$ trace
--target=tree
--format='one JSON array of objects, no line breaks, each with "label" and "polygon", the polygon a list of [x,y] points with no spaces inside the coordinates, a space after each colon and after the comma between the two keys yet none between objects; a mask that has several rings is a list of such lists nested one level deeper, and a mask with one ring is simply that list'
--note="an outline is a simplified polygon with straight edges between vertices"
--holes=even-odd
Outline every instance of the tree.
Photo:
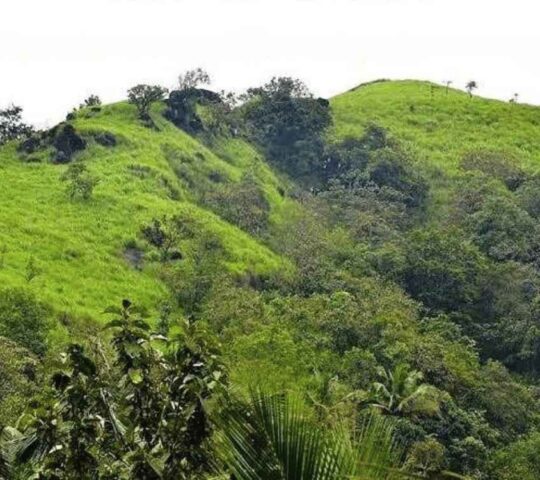
[{"label": "tree", "polygon": [[540,478],[540,457],[538,453],[540,450],[540,432],[532,432],[532,433],[500,450],[494,454],[491,463],[491,472],[495,480],[535,480]]},{"label": "tree", "polygon": [[211,83],[211,80],[209,74],[201,68],[197,68],[192,70],[189,70],[179,75],[178,80],[178,90],[188,90],[197,88],[201,85],[207,85]]},{"label": "tree", "polygon": [[446,87],[445,90],[447,96],[449,92],[450,85],[454,83],[453,82],[452,80],[447,80],[444,82]]},{"label": "tree", "polygon": [[135,105],[137,109],[140,120],[149,120],[149,110],[151,105],[156,102],[162,100],[167,92],[167,90],[161,86],[153,85],[139,84],[128,90],[128,98],[129,102]]},{"label": "tree", "polygon": [[[61,368],[50,376],[52,388],[35,399],[19,423],[16,441],[9,440],[0,446],[0,468],[8,469],[11,458],[27,464],[38,478],[60,480],[78,478],[82,480],[123,479],[171,480],[205,478],[213,466],[209,442],[213,432],[208,403],[219,393],[226,381],[226,372],[218,357],[217,347],[210,334],[199,325],[185,325],[178,336],[170,338],[152,333],[141,309],[124,300],[121,307],[108,307],[105,312],[114,318],[105,327],[111,331],[110,343],[113,353],[112,361],[87,354],[82,346],[75,344],[70,346],[62,357]],[[6,446],[16,446],[16,456],[7,454]]]},{"label": "tree", "polygon": [[537,240],[537,225],[535,221],[526,211],[521,209],[510,199],[498,197],[491,197],[486,200],[481,209],[470,215],[467,221],[468,226],[472,234],[474,243],[487,255],[497,261],[511,260],[527,262],[535,259],[540,246]]},{"label": "tree", "polygon": [[380,367],[379,374],[382,381],[373,383],[372,394],[372,399],[368,401],[370,405],[388,414],[401,416],[430,415],[434,415],[438,413],[441,399],[441,392],[433,386],[420,382],[424,379],[422,373],[417,371],[410,371],[406,365],[402,364],[398,364],[393,370],[387,370]]},{"label": "tree", "polygon": [[205,196],[205,202],[221,216],[228,221],[254,235],[261,235],[266,230],[269,219],[270,205],[265,196],[264,191],[257,181],[254,172],[246,172],[238,183],[232,183],[212,188],[214,189]]},{"label": "tree", "polygon": [[177,248],[180,240],[190,235],[189,230],[180,217],[176,216],[169,217],[165,216],[160,219],[155,218],[141,229],[141,232],[146,241],[158,249],[162,261],[173,260],[178,260],[182,258],[182,254]]},{"label": "tree", "polygon": [[478,85],[476,81],[472,80],[466,84],[466,87],[465,87],[470,97],[471,98],[473,97],[472,92],[478,88]]},{"label": "tree", "polygon": [[34,128],[22,121],[22,113],[23,109],[19,106],[12,105],[0,111],[0,145],[2,145],[9,141],[23,138],[32,134]]}]

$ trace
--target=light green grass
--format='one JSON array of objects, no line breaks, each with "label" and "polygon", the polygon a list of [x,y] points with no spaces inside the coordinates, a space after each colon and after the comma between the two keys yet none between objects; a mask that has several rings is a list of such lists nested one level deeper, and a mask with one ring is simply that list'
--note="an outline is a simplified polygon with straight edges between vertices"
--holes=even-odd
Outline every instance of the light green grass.
[{"label": "light green grass", "polygon": [[[226,179],[239,180],[246,165],[246,146],[231,144],[228,161],[213,153],[207,148],[160,117],[158,104],[154,115],[159,130],[144,128],[136,118],[132,105],[122,103],[103,107],[101,113],[80,112],[73,124],[85,135],[104,131],[113,133],[120,143],[114,148],[105,148],[90,140],[88,148],[77,156],[100,181],[89,201],[70,201],[60,177],[67,167],[50,163],[23,163],[12,144],[0,149],[0,175],[2,180],[0,194],[0,286],[24,286],[33,290],[39,298],[49,303],[59,312],[99,319],[104,307],[125,297],[152,309],[167,295],[167,289],[159,279],[157,262],[148,262],[140,272],[123,259],[125,242],[137,239],[142,225],[154,217],[176,214],[189,217],[199,229],[218,236],[227,252],[225,267],[234,272],[250,272],[264,274],[290,268],[289,264],[253,238],[195,203],[196,191],[200,182],[208,182],[208,173],[218,172]],[[261,178],[274,210],[281,208],[277,203],[276,179],[265,165]],[[32,256],[41,273],[28,283],[25,277],[27,263]],[[180,168],[190,179],[191,183],[180,180],[174,168]]]},{"label": "light green grass", "polygon": [[331,102],[335,123],[332,134],[338,138],[360,135],[368,122],[375,122],[385,127],[397,138],[415,150],[420,160],[430,165],[435,165],[449,172],[454,171],[464,153],[478,148],[501,149],[516,153],[526,166],[534,168],[540,167],[540,107],[511,103],[477,97],[469,98],[467,93],[453,89],[447,92],[445,87],[426,82],[414,81],[389,81],[368,84],[335,97]]},{"label": "light green grass", "polygon": [[468,93],[427,82],[406,80],[376,82],[363,85],[335,97],[331,101],[334,123],[329,135],[330,139],[339,140],[344,138],[361,136],[367,124],[372,122],[384,126],[399,143],[410,151],[427,177],[431,187],[431,201],[428,206],[428,219],[433,222],[438,222],[447,218],[461,159],[467,152],[478,149],[501,150],[518,158],[523,166],[533,173],[540,168],[540,107],[516,104],[478,97],[469,98]]}]

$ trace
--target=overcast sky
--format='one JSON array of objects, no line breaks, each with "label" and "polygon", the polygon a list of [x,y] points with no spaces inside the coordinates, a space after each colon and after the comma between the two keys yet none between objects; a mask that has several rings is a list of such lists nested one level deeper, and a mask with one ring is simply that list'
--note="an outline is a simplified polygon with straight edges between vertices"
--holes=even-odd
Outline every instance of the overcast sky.
[{"label": "overcast sky", "polygon": [[134,0],[0,0],[0,107],[12,102],[24,106],[27,119],[42,126],[61,120],[70,109],[93,92],[107,102],[123,99],[127,89],[137,83],[157,83],[171,87],[180,72],[200,65],[212,75],[214,87],[237,90],[260,84],[274,75],[289,75],[302,78],[315,93],[322,96],[331,96],[365,81],[380,78],[418,78],[440,82],[451,80],[461,88],[470,78],[479,82],[479,95],[507,99],[518,91],[521,101],[540,104],[540,2],[535,0]]}]

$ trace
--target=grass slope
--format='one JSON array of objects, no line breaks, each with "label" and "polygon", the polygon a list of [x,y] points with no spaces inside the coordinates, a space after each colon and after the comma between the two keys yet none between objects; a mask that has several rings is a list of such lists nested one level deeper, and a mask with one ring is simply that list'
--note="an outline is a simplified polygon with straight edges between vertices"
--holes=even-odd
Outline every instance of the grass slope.
[{"label": "grass slope", "polygon": [[[225,267],[235,272],[250,272],[262,274],[290,268],[289,264],[258,241],[195,203],[196,191],[211,173],[218,173],[222,178],[237,181],[248,166],[256,166],[258,175],[272,206],[272,216],[276,219],[283,214],[285,200],[277,193],[278,180],[253,149],[239,140],[223,140],[214,153],[193,138],[178,129],[158,115],[159,104],[154,114],[158,130],[144,128],[136,118],[135,109],[130,105],[122,103],[103,107],[100,113],[79,112],[74,124],[78,131],[88,136],[100,132],[111,132],[118,138],[118,146],[107,149],[90,140],[87,149],[78,155],[77,160],[86,161],[90,171],[100,179],[90,201],[69,201],[60,177],[67,167],[45,161],[40,163],[23,163],[19,157],[13,144],[0,148],[0,174],[2,181],[0,192],[0,286],[24,286],[33,290],[39,298],[51,304],[59,312],[98,318],[102,309],[116,299],[127,297],[152,309],[166,294],[166,286],[158,279],[156,262],[149,262],[139,271],[124,258],[125,244],[136,242],[141,225],[164,214],[178,214],[189,218],[202,230],[218,236],[227,252]],[[29,282],[25,279],[30,258],[34,259],[40,273]]]},{"label": "grass slope", "polygon": [[366,84],[333,98],[331,102],[335,123],[332,135],[339,139],[351,136],[360,136],[367,122],[375,122],[387,128],[395,137],[411,146],[416,152],[420,160],[439,167],[450,173],[454,173],[463,154],[470,150],[484,148],[505,150],[518,155],[524,165],[537,168],[540,164],[540,107],[510,103],[478,97],[469,98],[467,93],[453,89],[446,91],[445,87],[426,82],[408,81],[385,81]]}]

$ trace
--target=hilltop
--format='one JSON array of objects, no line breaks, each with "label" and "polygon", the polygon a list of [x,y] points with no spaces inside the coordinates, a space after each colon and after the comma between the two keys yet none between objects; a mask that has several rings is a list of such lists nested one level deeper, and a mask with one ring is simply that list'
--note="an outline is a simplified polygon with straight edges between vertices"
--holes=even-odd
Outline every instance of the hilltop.
[{"label": "hilltop", "polygon": [[410,145],[420,160],[430,166],[436,166],[449,173],[455,172],[461,158],[467,151],[484,148],[504,150],[518,155],[525,166],[537,169],[540,159],[540,107],[499,101],[476,96],[470,97],[466,92],[423,81],[404,80],[400,81],[384,81],[365,84],[332,98],[332,106],[335,117],[335,127],[332,134],[339,138],[359,135],[368,122],[379,123],[402,141]]}]

